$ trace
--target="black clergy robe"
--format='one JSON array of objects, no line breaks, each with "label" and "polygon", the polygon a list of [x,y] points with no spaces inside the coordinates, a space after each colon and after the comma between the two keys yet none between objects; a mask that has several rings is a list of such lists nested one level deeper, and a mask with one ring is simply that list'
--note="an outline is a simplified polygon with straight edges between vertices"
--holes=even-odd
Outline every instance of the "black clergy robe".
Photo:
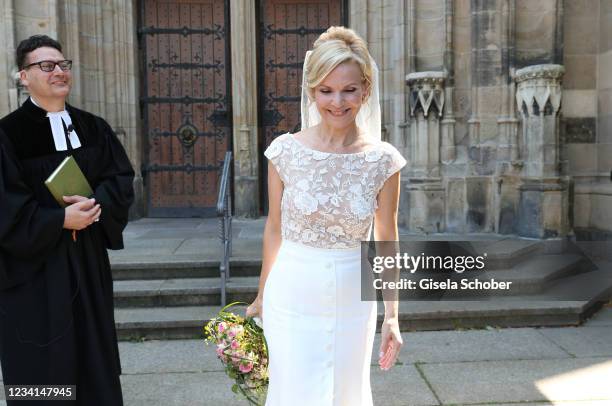
[{"label": "black clergy robe", "polygon": [[[127,223],[129,207],[133,200],[133,169],[123,148],[108,124],[101,118],[70,106],[66,106],[82,146],[68,151],[56,151],[47,113],[28,99],[22,107],[0,120],[0,355],[4,384],[48,384],[76,385],[77,402],[50,402],[55,406],[63,405],[111,406],[123,404],[119,376],[121,372],[113,312],[113,287],[107,249],[123,249],[122,232]],[[63,229],[64,211],[54,199],[44,184],[45,180],[67,155],[73,156],[94,190],[94,197],[102,209],[100,220],[78,232],[74,242],[70,230]],[[44,405],[46,401],[18,401],[15,405]]]}]

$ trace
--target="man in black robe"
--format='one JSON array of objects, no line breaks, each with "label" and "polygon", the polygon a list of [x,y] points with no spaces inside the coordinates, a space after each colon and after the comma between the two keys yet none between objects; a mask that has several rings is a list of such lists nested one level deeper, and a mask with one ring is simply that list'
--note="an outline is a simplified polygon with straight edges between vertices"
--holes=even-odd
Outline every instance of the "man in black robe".
[{"label": "man in black robe", "polygon": [[[122,232],[127,223],[128,210],[133,200],[133,170],[125,151],[110,127],[103,119],[65,103],[71,84],[71,62],[65,59],[59,43],[46,36],[33,36],[21,42],[17,50],[17,61],[22,82],[32,95],[20,108],[0,120],[0,360],[5,385],[76,385],[76,401],[53,401],[51,405],[117,406],[123,403],[119,376],[121,372],[113,312],[113,287],[107,249],[123,249]],[[92,187],[94,196],[69,196],[64,198],[68,206],[62,209],[43,183],[68,154],[73,156]],[[46,401],[19,401],[15,405],[44,405]]]}]

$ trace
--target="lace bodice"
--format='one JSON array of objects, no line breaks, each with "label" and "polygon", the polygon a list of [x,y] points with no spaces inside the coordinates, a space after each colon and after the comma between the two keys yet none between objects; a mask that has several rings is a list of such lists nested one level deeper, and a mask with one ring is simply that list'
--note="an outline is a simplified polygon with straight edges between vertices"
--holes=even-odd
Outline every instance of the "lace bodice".
[{"label": "lace bodice", "polygon": [[368,239],[374,213],[377,207],[377,195],[388,178],[402,168],[407,162],[392,145],[382,141],[362,152],[343,154],[323,152],[312,149],[303,144],[288,133],[277,137],[263,153],[273,163],[284,185],[281,207],[281,218],[282,238],[307,245],[322,248],[352,248],[358,246],[360,241]]}]

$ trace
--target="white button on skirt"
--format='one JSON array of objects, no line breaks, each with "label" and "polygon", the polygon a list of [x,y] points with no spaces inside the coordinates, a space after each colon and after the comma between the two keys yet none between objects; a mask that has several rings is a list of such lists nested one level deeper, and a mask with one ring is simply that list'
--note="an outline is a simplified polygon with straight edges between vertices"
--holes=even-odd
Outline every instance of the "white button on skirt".
[{"label": "white button on skirt", "polygon": [[311,406],[365,406],[372,405],[370,381],[370,366],[376,322],[377,302],[361,301],[360,272],[361,248],[340,250],[315,248],[288,241],[283,241],[265,285],[263,303],[263,317],[264,331],[269,351],[269,372],[270,380],[266,406],[306,405]]}]

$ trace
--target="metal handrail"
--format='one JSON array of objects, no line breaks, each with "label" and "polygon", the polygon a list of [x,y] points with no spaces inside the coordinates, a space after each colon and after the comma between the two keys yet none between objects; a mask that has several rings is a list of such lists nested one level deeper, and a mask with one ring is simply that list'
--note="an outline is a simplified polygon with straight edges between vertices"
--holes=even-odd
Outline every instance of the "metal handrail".
[{"label": "metal handrail", "polygon": [[230,258],[232,250],[232,234],[231,230],[232,216],[232,206],[230,182],[232,156],[232,152],[228,151],[225,155],[220,183],[217,205],[217,215],[220,219],[220,229],[219,236],[221,240],[223,249],[223,257],[220,263],[221,307],[227,305],[226,292],[226,285],[230,277]]}]

